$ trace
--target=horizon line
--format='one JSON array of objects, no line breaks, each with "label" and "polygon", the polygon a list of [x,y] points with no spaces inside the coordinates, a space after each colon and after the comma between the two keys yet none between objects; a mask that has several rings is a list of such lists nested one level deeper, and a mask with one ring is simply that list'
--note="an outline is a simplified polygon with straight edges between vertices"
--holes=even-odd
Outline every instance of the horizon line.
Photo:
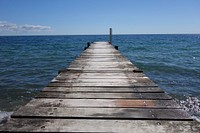
[{"label": "horizon line", "polygon": [[[13,34],[11,35],[0,35],[1,36],[84,36],[84,35],[88,36],[97,35],[95,36],[101,35],[105,35],[103,36],[108,35],[110,34],[23,34],[19,35],[21,34],[17,35]],[[200,33],[122,33],[118,34],[118,33],[116,34],[112,34],[115,35],[199,35]]]}]

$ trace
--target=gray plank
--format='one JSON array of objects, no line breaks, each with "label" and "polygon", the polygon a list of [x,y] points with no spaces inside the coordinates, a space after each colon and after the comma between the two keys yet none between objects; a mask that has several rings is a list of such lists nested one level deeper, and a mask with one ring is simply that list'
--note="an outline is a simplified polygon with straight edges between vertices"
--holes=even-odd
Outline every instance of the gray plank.
[{"label": "gray plank", "polygon": [[111,65],[113,64],[108,64],[102,65],[104,64],[99,65],[97,64],[95,65],[91,64],[87,64],[87,62],[83,63],[79,63],[78,65],[78,63],[70,65],[69,68],[73,68],[72,67],[76,68],[80,68],[84,67],[85,69],[85,67],[90,68],[100,68],[98,69],[102,68],[106,69],[105,68],[111,69],[110,68],[116,69],[119,68],[117,69],[122,68],[137,68],[135,66],[128,64],[119,64]]},{"label": "gray plank", "polygon": [[34,99],[30,101],[27,105],[27,106],[42,107],[75,107],[94,108],[160,108],[158,109],[165,108],[181,108],[175,101],[171,100],[145,100],[121,99],[58,99],[44,98],[46,99],[40,98],[42,99]]},{"label": "gray plank", "polygon": [[168,100],[172,99],[172,98],[164,93],[106,93],[78,93],[66,92],[68,93],[60,92],[41,92],[35,97],[38,98],[52,98],[69,99],[142,99],[159,100]]},{"label": "gray plank", "polygon": [[85,72],[84,70],[84,73],[78,72],[77,73],[73,72],[71,74],[70,70],[69,72],[65,71],[67,72],[60,73],[56,78],[64,78],[62,79],[70,77],[89,78],[87,79],[92,78],[129,78],[142,77],[146,77],[146,75],[142,73],[135,73],[131,72],[123,73],[125,72],[119,73],[110,73],[109,71],[105,73],[100,72],[100,73]]},{"label": "gray plank", "polygon": [[14,118],[31,118],[29,117],[36,118],[68,118],[81,119],[79,118],[97,119],[101,118],[106,119],[126,119],[155,120],[192,120],[192,119],[188,113],[181,109],[150,109],[130,108],[68,108],[42,107],[36,108],[32,106],[24,106],[17,110],[11,117]]},{"label": "gray plank", "polygon": [[56,79],[51,82],[55,82],[64,83],[66,82],[66,83],[68,82],[81,83],[85,82],[83,83],[105,83],[109,82],[108,83],[112,82],[125,83],[138,83],[136,82],[143,83],[153,83],[153,81],[152,81],[147,77],[136,77],[132,78],[114,78],[110,79],[102,78],[88,78],[90,79],[84,78],[77,78],[76,80],[70,79],[63,80],[61,79]]},{"label": "gray plank", "polygon": [[126,59],[122,58],[117,58],[119,59],[115,58],[112,59],[108,58],[90,58],[88,59],[83,59],[85,60],[81,59],[76,59],[75,62],[81,62],[79,63],[84,62],[117,62],[115,63],[120,62],[129,63],[130,61]]},{"label": "gray plank", "polygon": [[81,56],[122,56],[122,54],[120,53],[107,53],[101,54],[87,53],[82,53]]},{"label": "gray plank", "polygon": [[[122,79],[123,80],[133,80],[136,78],[124,76],[102,76],[104,75],[100,76],[91,76],[85,75],[85,76],[81,74],[82,75],[76,76],[66,75],[66,77],[63,73],[63,75],[60,75],[54,78],[53,80],[56,81],[62,80],[66,81],[75,80],[84,80],[88,79],[86,80],[94,79],[99,80],[97,79],[102,80],[100,79],[114,80],[114,79],[118,80]],[[138,78],[140,76],[139,74]]]},{"label": "gray plank", "polygon": [[140,71],[136,66],[134,70],[104,70],[106,69],[102,70],[84,70],[81,68],[82,69],[78,68],[70,68],[59,70],[59,73],[64,73],[62,74],[71,73],[117,73],[115,74],[120,73],[126,73],[124,74],[131,73],[137,73],[135,72]]},{"label": "gray plank", "polygon": [[50,83],[49,82],[48,87],[66,87],[71,86],[75,87],[73,86],[80,87],[84,86],[88,87],[101,86],[105,87],[103,86],[109,86],[118,87],[116,86],[125,87],[131,87],[146,86],[152,87],[156,87],[158,86],[154,83],[150,82],[149,83],[141,82],[130,83],[126,82],[128,83],[122,82],[120,83],[116,82],[112,82],[100,83],[96,82],[90,83],[79,83],[67,82],[63,83],[59,82],[53,82],[55,83]]},{"label": "gray plank", "polygon": [[124,59],[129,60],[122,55],[82,55],[82,54],[75,59],[81,59],[94,58],[112,58],[110,59],[119,58],[126,58]]},{"label": "gray plank", "polygon": [[121,68],[117,67],[119,68],[113,67],[98,67],[86,66],[84,67],[67,67],[70,69],[87,70],[100,71],[132,71],[138,68],[134,67],[136,68],[128,67],[123,67]]},{"label": "gray plank", "polygon": [[153,93],[161,93],[165,92],[158,87],[111,87],[107,86],[109,87],[46,87],[41,91],[54,92],[85,92],[106,93],[106,92],[108,93],[115,92],[122,93],[126,92],[129,93],[127,92],[140,93],[150,92]]},{"label": "gray plank", "polygon": [[110,66],[119,65],[127,65],[134,66],[132,63],[127,61],[128,62],[82,62],[86,60],[85,59],[82,59],[81,62],[77,61],[71,63],[71,65],[78,65],[76,64],[81,65],[83,64],[84,66],[85,64],[90,65],[99,66],[103,66],[112,65]]},{"label": "gray plank", "polygon": [[[133,73],[135,72],[131,69],[132,70],[105,70],[107,69],[101,70],[84,70],[81,68],[82,69],[78,68],[67,68],[69,69],[64,69],[60,70],[59,74],[60,73],[64,73],[62,74],[66,73],[70,73],[68,72],[73,73]],[[134,70],[136,71],[140,69],[136,68]]]},{"label": "gray plank", "polygon": [[2,132],[105,132],[109,132],[142,133],[194,133],[199,133],[200,129],[200,124],[194,121],[174,121],[152,120],[139,120],[135,121],[131,120],[102,120],[80,119],[26,119],[15,119],[13,118],[4,126],[0,128],[1,133]]}]

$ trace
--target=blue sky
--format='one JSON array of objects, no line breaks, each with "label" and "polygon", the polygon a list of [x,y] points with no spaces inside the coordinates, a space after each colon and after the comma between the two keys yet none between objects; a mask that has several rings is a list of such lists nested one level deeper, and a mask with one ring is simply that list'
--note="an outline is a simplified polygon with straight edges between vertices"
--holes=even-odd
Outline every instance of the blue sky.
[{"label": "blue sky", "polygon": [[25,35],[48,34],[57,35],[92,34],[107,34],[110,27],[112,27],[115,34],[165,34],[165,33],[169,34],[200,33],[200,0],[0,0],[0,35]]}]

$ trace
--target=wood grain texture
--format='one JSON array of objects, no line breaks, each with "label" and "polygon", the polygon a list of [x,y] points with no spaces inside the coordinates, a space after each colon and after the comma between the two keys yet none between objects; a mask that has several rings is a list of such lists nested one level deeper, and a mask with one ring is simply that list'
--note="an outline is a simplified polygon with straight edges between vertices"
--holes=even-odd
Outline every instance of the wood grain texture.
[{"label": "wood grain texture", "polygon": [[145,120],[104,120],[82,119],[30,119],[16,119],[12,118],[6,125],[0,129],[0,132],[78,132],[99,132],[106,133],[104,132],[129,133],[199,133],[200,129],[200,124],[196,122],[190,121],[173,121]]}]

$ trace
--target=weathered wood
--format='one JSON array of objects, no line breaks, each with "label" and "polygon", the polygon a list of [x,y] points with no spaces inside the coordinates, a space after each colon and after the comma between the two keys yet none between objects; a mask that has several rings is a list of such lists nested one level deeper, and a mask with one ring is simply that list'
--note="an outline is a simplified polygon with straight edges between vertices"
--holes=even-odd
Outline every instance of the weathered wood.
[{"label": "weathered wood", "polygon": [[70,79],[63,80],[61,79],[56,79],[51,82],[55,82],[64,83],[66,82],[67,84],[67,82],[82,83],[82,82],[87,83],[97,83],[95,82],[102,83],[116,82],[125,83],[134,83],[138,82],[143,83],[153,83],[153,81],[152,81],[147,77],[136,77],[134,78],[116,78],[112,79],[98,78],[99,79],[91,78],[90,79],[84,78],[77,78],[76,80]]},{"label": "weathered wood", "polygon": [[150,120],[192,120],[192,118],[184,110],[180,109],[151,109],[131,108],[77,108],[49,107],[42,107],[36,108],[32,106],[25,106],[23,107],[22,107],[11,116],[13,118],[31,118],[29,117],[36,118],[65,118],[67,119],[72,118],[77,119],[75,118],[80,118],[105,119],[140,119],[145,120],[143,119]]},{"label": "weathered wood", "polygon": [[[105,70],[98,70],[100,69],[96,70],[83,70],[83,68],[79,69],[81,68],[70,68],[66,69],[63,69],[58,72],[60,73],[64,73],[62,74],[70,72],[71,73],[126,73],[124,74],[129,73],[134,73],[135,74],[132,69],[128,70],[122,70],[124,69],[120,70],[110,70],[112,69],[108,70],[104,69]],[[137,68],[133,69],[136,70],[140,70]]]},{"label": "weathered wood", "polygon": [[134,67],[120,67],[122,68],[118,67],[117,68],[115,67],[102,67],[98,66],[100,67],[94,66],[86,66],[84,67],[67,67],[70,69],[87,70],[100,71],[105,71],[103,70],[110,71],[114,71],[112,70],[117,71],[132,71],[132,72],[136,69],[138,68]]},{"label": "weathered wood", "polygon": [[78,92],[74,93],[68,92],[69,93],[59,92],[41,92],[35,97],[38,98],[52,98],[69,99],[142,99],[159,100],[168,100],[172,99],[172,98],[164,93],[107,93],[109,92],[103,93],[76,93]]},{"label": "weathered wood", "polygon": [[157,109],[165,108],[169,108],[173,109],[178,108],[176,109],[181,108],[175,101],[171,100],[141,100],[123,99],[56,99],[44,98],[46,99],[40,98],[42,99],[34,99],[30,101],[27,105],[28,106],[42,107],[75,107],[94,108],[159,108]]},{"label": "weathered wood", "polygon": [[59,75],[52,80],[36,97],[27,104],[16,111],[12,116],[10,121],[0,128],[0,132],[117,132],[156,133],[190,133],[194,132],[199,133],[200,129],[200,125],[194,121],[186,111],[166,94],[138,68],[134,65],[109,43],[103,42],[98,42],[88,46],[85,51],[77,58],[65,69],[59,71]]},{"label": "weathered wood", "polygon": [[135,93],[161,93],[165,92],[158,87],[108,87],[110,86],[105,87],[101,86],[103,87],[46,87],[41,91],[52,92],[87,92],[104,93],[113,93],[111,92],[120,93],[132,93],[130,92]]},{"label": "weathered wood", "polygon": [[82,59],[80,63],[80,61],[76,61],[70,64],[71,65],[87,65],[102,66],[113,66],[116,65],[114,66],[121,65],[127,65],[134,66],[132,63],[127,61],[128,62],[85,62],[84,63],[85,59]]},{"label": "weathered wood", "polygon": [[137,121],[131,120],[103,120],[81,119],[29,119],[25,118],[27,119],[12,119],[1,129],[0,130],[4,132],[58,132],[107,132],[140,133],[199,133],[200,129],[200,124],[196,122],[192,121],[174,121],[152,120],[135,120]]},{"label": "weathered wood", "polygon": [[116,54],[118,55],[105,55],[107,54],[101,55],[92,54],[90,55],[82,55],[82,54],[75,59],[87,59],[92,58],[90,59],[95,58],[109,58],[113,59],[120,58],[125,58],[125,60],[130,61],[122,55]]},{"label": "weathered wood", "polygon": [[84,73],[80,72],[75,72],[77,73],[69,71],[66,71],[61,73],[55,78],[68,78],[73,77],[86,78],[90,79],[91,78],[105,78],[103,79],[108,78],[106,79],[111,78],[129,78],[142,77],[146,77],[145,74],[141,73],[125,72],[121,73],[117,72],[119,73],[110,73],[109,71],[107,72],[101,72],[97,73],[91,72],[85,72],[84,70]]},{"label": "weathered wood", "polygon": [[118,64],[116,63],[110,64],[107,62],[99,64],[97,63],[96,65],[95,62],[91,63],[84,62],[80,62],[78,63],[74,63],[69,66],[70,67],[76,67],[74,68],[79,67],[87,67],[85,66],[92,67],[99,67],[110,68],[114,67],[112,68],[116,67],[123,68],[124,67],[135,68],[135,66],[128,64],[130,63]]},{"label": "weathered wood", "polygon": [[53,82],[55,83],[50,83],[49,82],[48,87],[66,87],[71,86],[75,87],[73,86],[78,87],[85,86],[89,87],[100,86],[114,86],[127,87],[131,87],[146,86],[152,87],[156,87],[158,86],[154,83],[150,82],[151,83],[140,82],[130,83],[126,82],[126,83],[124,82],[120,83],[116,82],[112,82],[100,83],[96,82],[90,83],[81,83],[67,82],[69,83],[65,82],[67,83],[57,82]]},{"label": "weathered wood", "polygon": [[130,63],[130,61],[122,59],[118,58],[120,59],[116,59],[104,58],[94,58],[96,59],[91,58],[90,59],[86,59],[82,60],[83,59],[78,60],[80,59],[75,60],[74,64],[76,62],[82,63],[83,62],[117,62],[115,63],[119,62]]}]

